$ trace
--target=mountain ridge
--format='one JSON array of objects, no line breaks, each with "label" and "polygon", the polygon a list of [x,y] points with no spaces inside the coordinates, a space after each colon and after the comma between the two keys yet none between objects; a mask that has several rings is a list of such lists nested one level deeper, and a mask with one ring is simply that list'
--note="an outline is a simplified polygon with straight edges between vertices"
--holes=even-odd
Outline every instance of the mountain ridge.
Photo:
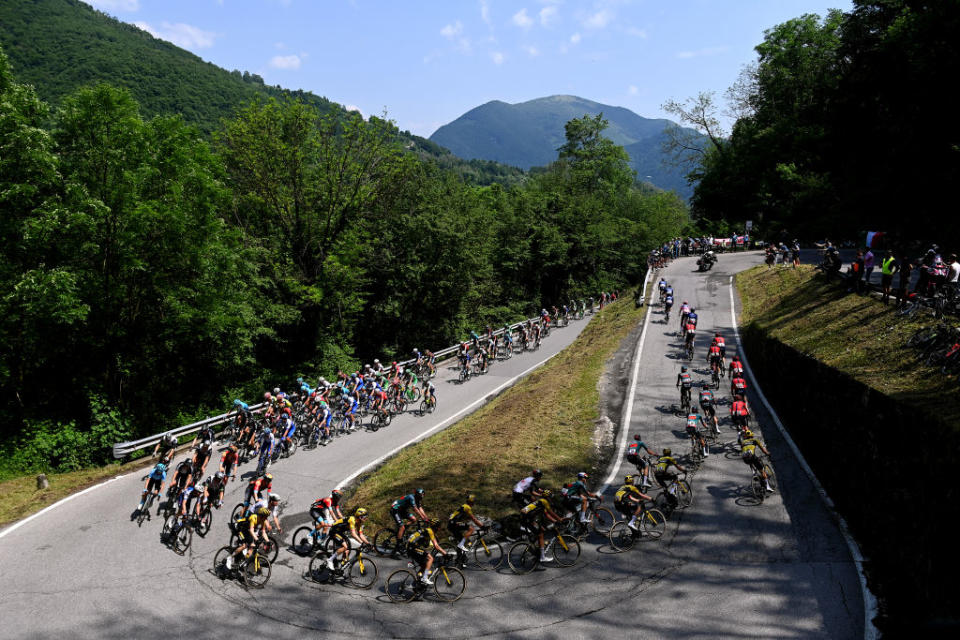
[{"label": "mountain ridge", "polygon": [[668,190],[673,190],[687,198],[692,194],[692,187],[687,182],[683,170],[665,163],[662,145],[666,138],[665,129],[674,124],[668,119],[643,117],[624,107],[608,105],[574,95],[557,94],[511,104],[500,100],[492,100],[469,110],[455,120],[438,128],[429,138],[465,160],[478,159],[494,161],[528,170],[533,167],[546,165],[555,160],[557,151],[565,142],[564,126],[570,119],[601,114],[610,123],[604,135],[626,149],[631,159],[630,163],[640,178]]}]

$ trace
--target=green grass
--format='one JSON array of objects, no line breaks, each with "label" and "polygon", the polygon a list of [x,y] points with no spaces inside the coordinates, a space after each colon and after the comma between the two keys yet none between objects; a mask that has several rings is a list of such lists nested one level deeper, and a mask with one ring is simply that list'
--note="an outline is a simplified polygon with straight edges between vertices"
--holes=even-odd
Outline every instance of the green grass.
[{"label": "green grass", "polygon": [[474,413],[444,431],[406,449],[357,482],[349,491],[349,505],[367,507],[371,514],[372,530],[388,525],[387,509],[392,501],[418,487],[424,487],[426,513],[443,521],[469,491],[477,494],[476,511],[481,515],[498,518],[514,511],[510,500],[512,485],[538,467],[544,471],[543,486],[557,487],[573,479],[578,471],[599,472],[604,461],[599,459],[593,442],[594,422],[599,416],[598,382],[608,359],[643,318],[644,308],[636,309],[628,295],[623,302],[609,306],[596,316],[571,345],[541,368]]},{"label": "green grass", "polygon": [[861,383],[906,403],[928,411],[934,406],[945,423],[960,424],[960,400],[956,378],[942,375],[939,370],[924,364],[917,359],[918,352],[906,345],[907,340],[920,328],[936,324],[932,316],[919,312],[907,321],[895,313],[893,304],[885,305],[873,297],[849,294],[834,281],[828,283],[812,266],[803,265],[798,269],[757,267],[737,274],[736,281],[743,305],[740,325],[753,325],[768,335],[850,376]]}]

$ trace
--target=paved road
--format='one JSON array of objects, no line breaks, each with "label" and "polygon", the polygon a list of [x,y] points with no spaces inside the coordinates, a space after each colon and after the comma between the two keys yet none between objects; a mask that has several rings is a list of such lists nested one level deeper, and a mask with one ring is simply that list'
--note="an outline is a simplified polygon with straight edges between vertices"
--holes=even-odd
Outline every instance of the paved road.
[{"label": "paved road", "polygon": [[[501,573],[468,572],[468,594],[454,606],[431,602],[390,605],[380,589],[384,577],[400,563],[380,560],[380,583],[369,592],[337,585],[316,585],[302,579],[307,561],[283,551],[267,589],[250,593],[211,575],[212,556],[223,541],[217,534],[196,542],[187,557],[179,557],[159,544],[157,520],[139,529],[127,520],[138,490],[139,478],[126,478],[78,499],[30,523],[0,541],[0,563],[6,583],[0,606],[8,637],[219,637],[234,633],[266,633],[268,637],[295,638],[318,631],[330,636],[428,638],[522,637],[527,638],[592,638],[604,633],[640,637],[779,637],[862,638],[862,611],[859,584],[841,536],[807,480],[774,433],[764,430],[784,492],[760,506],[750,506],[741,498],[750,478],[746,466],[717,450],[694,479],[695,505],[675,518],[662,542],[617,555],[599,539],[589,541],[577,567],[565,570],[550,568],[522,577]],[[375,435],[358,433],[321,451],[300,453],[276,467],[277,487],[291,505],[282,521],[288,532],[307,519],[298,509],[355,469],[427,428],[425,419],[408,418]],[[660,309],[652,308],[630,431],[640,431],[651,445],[684,450],[682,420],[670,412],[678,395],[672,383],[679,368],[672,325],[659,324]],[[694,259],[677,260],[666,272],[679,294],[697,305],[703,329],[718,327],[732,344],[727,276],[762,259],[756,253],[721,257],[718,267],[707,275],[693,273]],[[551,335],[540,354],[498,364],[490,375],[463,385],[441,384],[441,420],[537,361],[568,344],[585,322]],[[239,492],[235,487],[226,503],[236,502]],[[722,424],[728,441],[734,433]]]}]

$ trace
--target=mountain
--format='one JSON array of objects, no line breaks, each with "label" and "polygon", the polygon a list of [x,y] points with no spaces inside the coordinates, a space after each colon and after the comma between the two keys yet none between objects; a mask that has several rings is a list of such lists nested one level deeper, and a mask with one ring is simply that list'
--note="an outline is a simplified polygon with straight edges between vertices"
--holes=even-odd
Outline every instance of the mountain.
[{"label": "mountain", "polygon": [[430,140],[449,149],[456,155],[466,159],[477,158],[494,161],[527,169],[548,164],[557,159],[557,151],[565,142],[565,123],[572,119],[601,113],[610,123],[604,135],[626,149],[639,178],[689,198],[693,188],[687,183],[682,169],[667,165],[661,147],[665,138],[664,129],[673,123],[669,120],[644,118],[625,108],[606,105],[575,96],[555,95],[516,104],[493,101],[472,109],[452,122],[441,127],[430,136]]},{"label": "mountain", "polygon": [[[293,97],[313,105],[323,112],[346,113],[341,105],[310,92],[267,85],[259,75],[237,70],[228,71],[168,42],[156,38],[136,26],[119,21],[77,0],[0,0],[0,46],[8,57],[19,82],[32,84],[41,98],[54,105],[80,87],[101,82],[128,89],[140,105],[143,115],[180,114],[207,134],[217,130],[222,119],[231,117],[239,105],[258,97]],[[457,173],[469,182],[477,184],[496,182],[511,184],[525,180],[524,171],[481,160],[463,161],[438,145],[418,136],[397,131],[405,147],[419,156]]]}]

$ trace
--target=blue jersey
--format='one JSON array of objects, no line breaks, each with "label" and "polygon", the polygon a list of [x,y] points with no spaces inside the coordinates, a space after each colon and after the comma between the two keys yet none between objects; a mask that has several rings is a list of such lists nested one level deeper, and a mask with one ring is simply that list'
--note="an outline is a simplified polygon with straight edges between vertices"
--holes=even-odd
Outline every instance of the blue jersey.
[{"label": "blue jersey", "polygon": [[416,496],[413,494],[408,494],[393,502],[392,507],[393,509],[402,510],[406,510],[417,506]]},{"label": "blue jersey", "polygon": [[567,490],[567,494],[566,494],[568,498],[575,498],[588,493],[588,491],[584,483],[580,480],[576,480]]},{"label": "blue jersey", "polygon": [[687,316],[687,320],[696,327],[698,317],[696,313],[692,312],[690,312]]},{"label": "blue jersey", "polygon": [[164,481],[166,478],[166,469],[161,470],[156,466],[151,473],[149,477],[151,479]]}]

